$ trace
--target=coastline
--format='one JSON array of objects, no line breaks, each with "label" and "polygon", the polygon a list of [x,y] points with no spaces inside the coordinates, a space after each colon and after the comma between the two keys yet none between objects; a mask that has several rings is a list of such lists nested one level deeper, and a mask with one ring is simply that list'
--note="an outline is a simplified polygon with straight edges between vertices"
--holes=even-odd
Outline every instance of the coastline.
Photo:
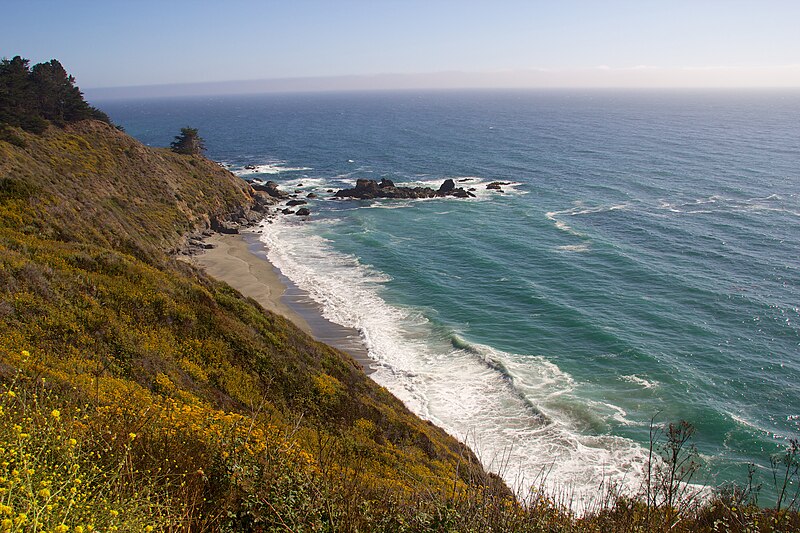
[{"label": "coastline", "polygon": [[317,304],[280,272],[268,259],[264,246],[256,232],[244,231],[238,234],[227,234],[217,233],[204,239],[205,243],[214,246],[195,255],[181,258],[219,280],[227,283],[245,296],[254,299],[265,309],[285,317],[306,333],[318,340],[347,353],[359,363],[367,375],[374,373],[373,364],[357,330],[341,326],[326,319]]}]

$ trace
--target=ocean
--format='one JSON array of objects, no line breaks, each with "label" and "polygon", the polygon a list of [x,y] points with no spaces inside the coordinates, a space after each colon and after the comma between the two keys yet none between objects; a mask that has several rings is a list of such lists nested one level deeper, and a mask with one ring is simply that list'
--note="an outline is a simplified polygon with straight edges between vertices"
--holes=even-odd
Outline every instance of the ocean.
[{"label": "ocean", "polygon": [[[520,491],[535,486],[581,498],[611,481],[634,490],[639,486],[648,451],[651,425],[686,420],[696,428],[695,441],[703,467],[694,481],[713,486],[730,481],[744,482],[751,462],[769,499],[770,457],[800,435],[800,92],[796,91],[464,91],[289,94],[95,102],[132,135],[148,145],[167,146],[182,126],[199,128],[210,156],[247,180],[274,180],[288,191],[315,192],[308,221],[288,214],[263,225],[262,243],[271,262],[331,321],[358,330],[374,362],[371,377],[402,399],[410,409],[471,445],[484,463]],[[397,184],[438,186],[448,177],[475,191],[475,199],[385,200],[335,200],[325,191],[352,187],[357,178],[390,179]],[[508,182],[498,191],[485,188],[492,181]]]}]

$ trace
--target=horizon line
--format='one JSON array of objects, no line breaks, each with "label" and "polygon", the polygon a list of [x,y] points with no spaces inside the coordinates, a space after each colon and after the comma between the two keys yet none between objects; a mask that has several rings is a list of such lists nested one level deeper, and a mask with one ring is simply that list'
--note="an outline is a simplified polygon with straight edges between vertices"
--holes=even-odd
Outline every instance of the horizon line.
[{"label": "horizon line", "polygon": [[182,82],[118,86],[92,87],[82,89],[92,100],[181,96],[214,96],[298,92],[323,92],[464,89],[743,89],[800,89],[800,64],[760,67],[693,67],[665,68],[642,65],[622,68],[602,66],[580,69],[540,69],[480,71],[443,71],[424,73],[389,73],[271,78]]}]

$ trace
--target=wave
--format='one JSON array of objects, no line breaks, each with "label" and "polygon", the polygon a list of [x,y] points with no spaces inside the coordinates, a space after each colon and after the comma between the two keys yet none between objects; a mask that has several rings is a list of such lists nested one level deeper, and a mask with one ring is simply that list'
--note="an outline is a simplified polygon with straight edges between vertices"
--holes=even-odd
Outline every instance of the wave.
[{"label": "wave", "polygon": [[659,209],[682,214],[709,214],[717,212],[774,212],[786,214],[796,217],[800,217],[800,212],[793,209],[786,205],[787,198],[777,193],[766,196],[736,199],[715,195],[693,199],[670,202],[664,199],[660,200]]},{"label": "wave", "polygon": [[242,177],[246,176],[269,175],[274,175],[284,173],[310,171],[314,169],[307,167],[286,167],[284,162],[272,162],[256,165],[235,165],[227,163],[222,163],[226,168],[236,175]]},{"label": "wave", "polygon": [[629,207],[628,203],[619,204],[607,206],[586,207],[581,201],[575,201],[573,208],[556,211],[550,211],[545,213],[545,217],[553,222],[556,228],[579,237],[586,237],[586,234],[578,231],[574,229],[561,219],[563,217],[568,217],[608,212],[625,209]]},{"label": "wave", "polygon": [[625,375],[620,376],[621,380],[640,386],[645,389],[657,388],[660,384],[656,381],[651,381],[641,377],[635,374]]},{"label": "wave", "polygon": [[[646,456],[643,448],[629,439],[602,434],[584,434],[585,420],[599,417],[588,404],[572,394],[576,386],[573,378],[543,356],[511,353],[467,340],[456,331],[431,323],[421,310],[391,304],[383,298],[384,285],[392,278],[351,256],[334,250],[332,243],[315,233],[315,223],[302,224],[281,218],[270,225],[262,235],[270,261],[319,305],[323,315],[329,320],[358,330],[375,364],[372,378],[395,394],[416,414],[433,422],[471,446],[488,469],[501,475],[510,485],[523,493],[540,484],[555,494],[568,490],[576,503],[592,501],[602,483],[613,481],[637,490]],[[603,409],[611,420],[624,421],[624,410],[608,407]]]}]

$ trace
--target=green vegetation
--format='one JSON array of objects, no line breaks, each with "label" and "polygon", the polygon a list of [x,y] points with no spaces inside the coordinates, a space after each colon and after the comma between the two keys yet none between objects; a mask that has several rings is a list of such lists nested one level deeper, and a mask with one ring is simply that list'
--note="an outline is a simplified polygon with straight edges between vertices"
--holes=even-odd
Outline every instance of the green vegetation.
[{"label": "green vegetation", "polygon": [[[0,140],[0,531],[658,531],[788,531],[800,528],[795,493],[788,489],[778,509],[757,508],[752,490],[728,489],[701,505],[682,486],[694,470],[690,427],[679,423],[654,434],[650,482],[641,497],[624,497],[611,488],[586,516],[577,517],[540,490],[516,499],[498,477],[485,473],[470,450],[438,428],[417,418],[389,393],[370,380],[349,356],[310,338],[291,323],[172,256],[190,232],[219,220],[237,218],[255,201],[248,184],[201,156],[145,147],[105,122],[65,120],[63,127],[47,126],[35,134],[18,124],[6,126],[12,140]],[[776,481],[797,479],[797,447],[792,454],[776,459]]]},{"label": "green vegetation", "polygon": [[186,127],[181,129],[180,133],[170,145],[173,151],[180,154],[193,155],[201,155],[205,150],[204,140],[200,137],[197,129],[188,127]]},{"label": "green vegetation", "polygon": [[8,130],[9,126],[19,127],[29,132],[42,133],[49,123],[62,127],[66,124],[90,118],[110,123],[108,116],[101,111],[91,106],[84,100],[81,92],[75,85],[74,77],[68,75],[62,65],[56,59],[29,67],[29,60],[16,56],[12,59],[0,59],[0,139],[14,141],[19,144],[21,137],[15,136]]}]

